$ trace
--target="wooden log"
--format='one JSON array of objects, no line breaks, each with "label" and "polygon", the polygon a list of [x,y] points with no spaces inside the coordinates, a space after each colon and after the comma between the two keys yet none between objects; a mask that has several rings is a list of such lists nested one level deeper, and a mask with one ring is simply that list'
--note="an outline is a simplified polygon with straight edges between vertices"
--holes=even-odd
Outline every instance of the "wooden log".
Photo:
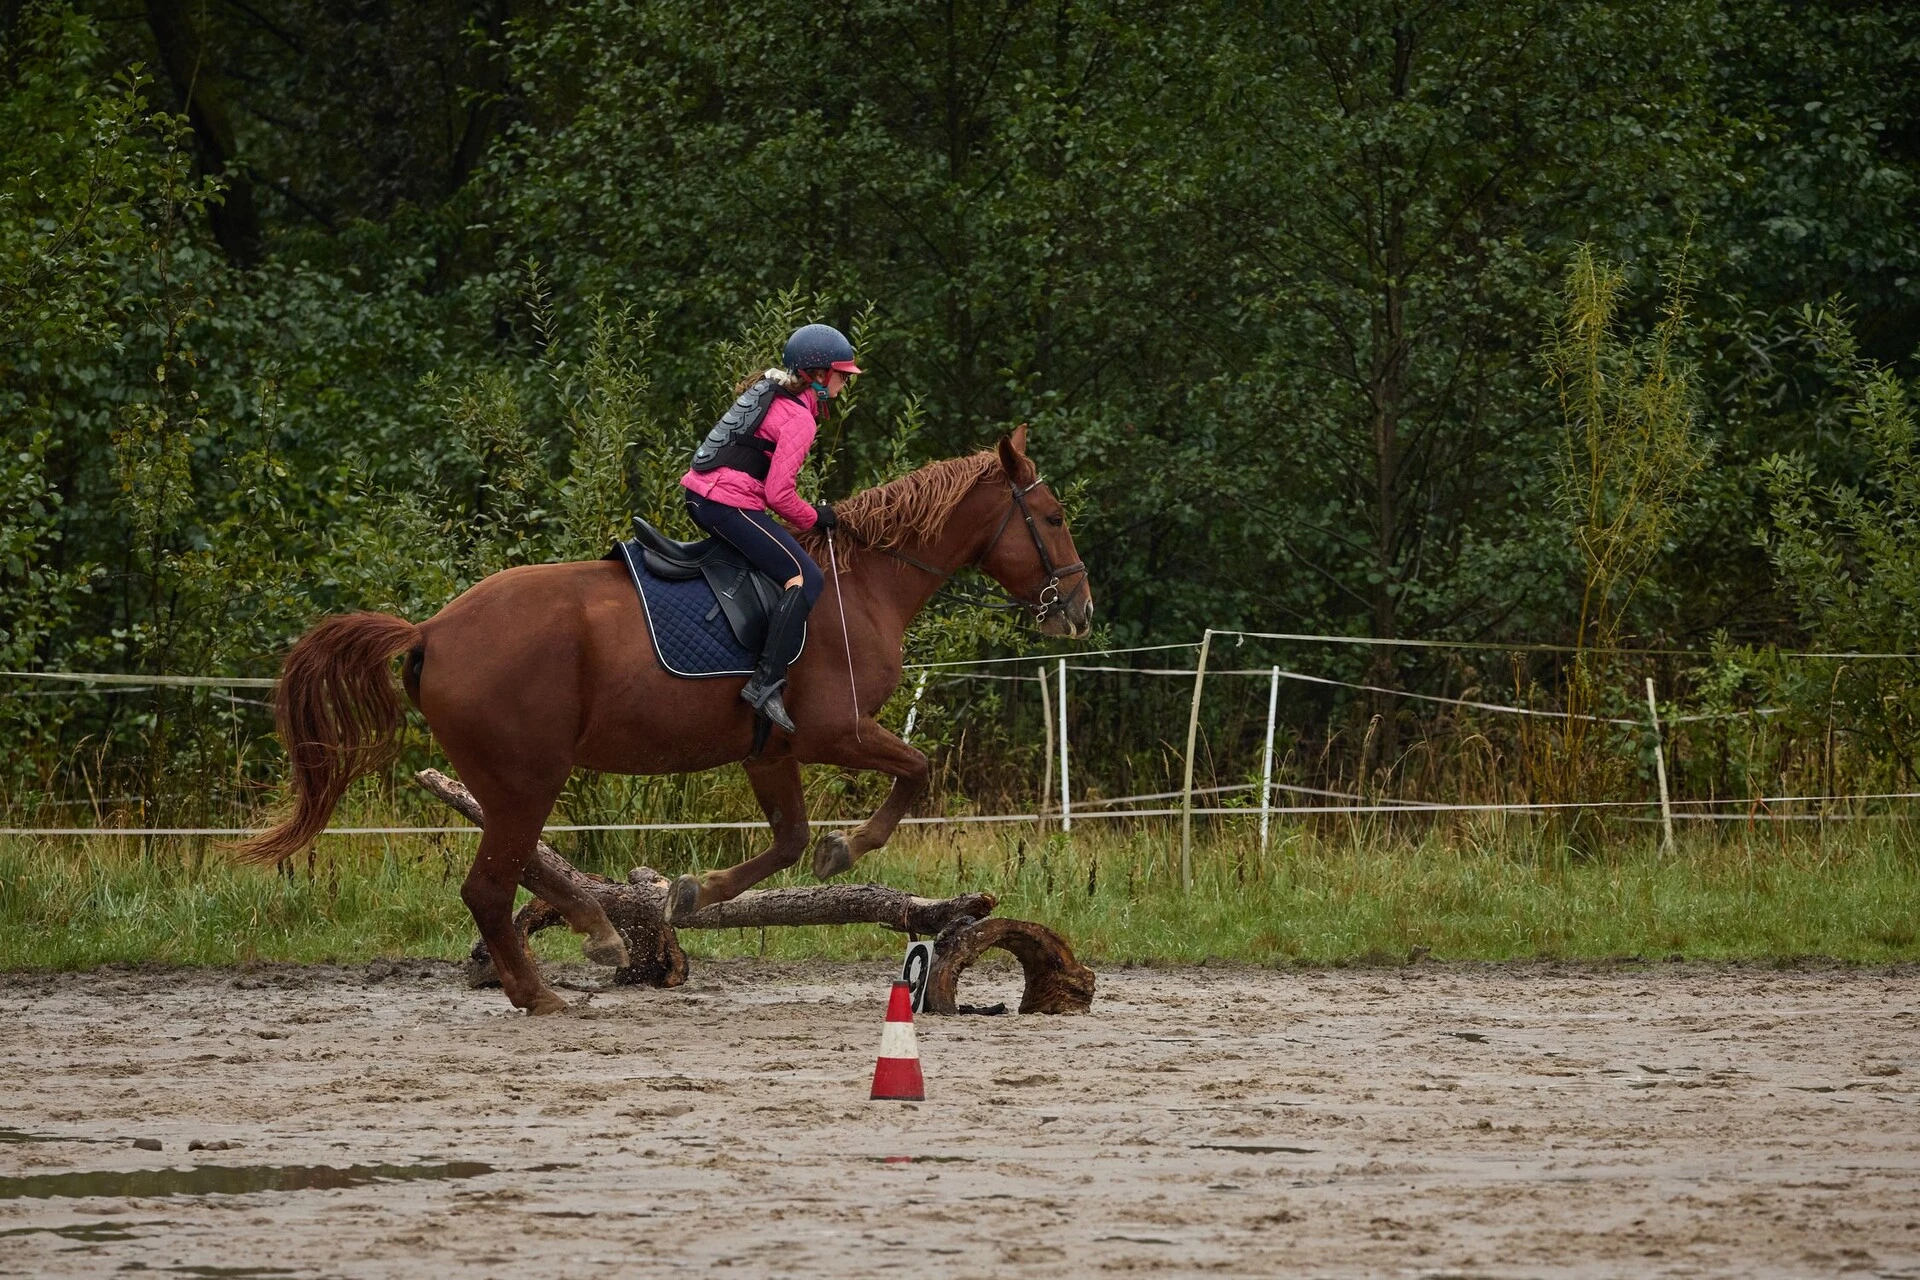
[{"label": "wooden log", "polygon": [[[831,885],[748,891],[727,902],[712,905],[668,926],[664,915],[668,879],[648,867],[633,867],[624,883],[576,870],[546,842],[539,839],[522,883],[537,895],[544,880],[557,880],[598,902],[626,943],[630,963],[615,970],[613,980],[620,985],[678,986],[686,980],[687,958],[677,942],[676,928],[751,928],[777,926],[870,923],[913,935],[936,936],[956,922],[989,916],[997,904],[993,895],[979,891],[937,901],[878,885]],[[485,816],[475,798],[458,782],[430,768],[415,775],[417,783],[480,827]],[[538,896],[515,916],[523,937],[567,922],[553,904]],[[470,954],[468,977],[473,986],[498,982],[483,943],[477,943]]]},{"label": "wooden log", "polygon": [[[656,906],[651,916],[608,893],[622,887],[608,878],[577,870],[543,839],[538,839],[521,883],[537,896],[515,916],[523,941],[542,929],[568,923],[541,893],[552,880],[571,884],[575,891],[599,901],[627,945],[629,963],[615,969],[615,982],[671,988],[685,981],[688,960]],[[432,768],[416,772],[415,782],[478,826],[484,827],[484,815],[479,804],[463,784]],[[469,985],[476,987],[498,985],[498,977],[484,943],[477,940],[469,956],[466,975]]]},{"label": "wooden log", "polygon": [[987,950],[996,947],[1012,953],[1022,966],[1025,982],[1019,1013],[1086,1013],[1093,999],[1096,974],[1078,962],[1067,943],[1054,932],[1034,923],[1005,918],[957,920],[937,938],[924,1006],[930,1013],[951,1014],[958,1013],[957,988],[960,975]]},{"label": "wooden log", "polygon": [[[434,769],[424,769],[415,774],[416,782],[424,789],[446,803],[478,827],[484,827],[484,815],[478,803],[464,785]],[[606,878],[577,871],[543,839],[537,839],[531,869],[537,873],[522,879],[538,879],[538,872],[563,877],[583,887],[595,882],[602,885],[614,883]]]},{"label": "wooden log", "polygon": [[[747,890],[731,900],[708,906],[674,922],[674,927],[708,929],[811,925],[877,924],[902,933],[935,936],[957,919],[988,916],[997,904],[993,895],[979,891],[941,900],[928,899],[876,884],[798,887],[769,890]],[[638,866],[629,872],[629,883],[666,885],[666,878],[649,868]]]},{"label": "wooden log", "polygon": [[[613,970],[614,983],[669,988],[684,984],[689,970],[688,959],[663,915],[664,889],[650,903],[644,893],[604,877],[568,868],[577,884],[597,900],[628,947],[629,962]],[[543,898],[534,897],[514,918],[523,940],[544,929],[568,924],[557,908]],[[483,941],[476,941],[468,961],[468,981],[473,986],[497,985],[498,979]]]},{"label": "wooden log", "polygon": [[[676,923],[681,928],[733,928],[870,923],[912,935],[935,936],[935,957],[925,1004],[929,1013],[956,1014],[958,979],[986,950],[998,947],[1012,953],[1022,966],[1025,980],[1020,1013],[1081,1013],[1091,1007],[1096,975],[1077,961],[1065,940],[1036,923],[989,916],[998,903],[992,894],[976,892],[936,901],[874,884],[750,890],[727,902],[711,905]],[[664,914],[669,879],[645,866],[632,868],[625,883],[575,869],[542,838],[521,880],[536,895],[547,885],[565,885],[599,903],[626,944],[630,960],[612,974],[615,984],[672,988],[686,981],[689,962]],[[483,810],[463,785],[430,768],[416,774],[417,783],[479,826],[484,826]],[[551,903],[537,896],[515,916],[523,940],[545,928],[568,923]],[[496,984],[498,979],[483,942],[476,942],[469,959],[468,981],[475,986]]]}]

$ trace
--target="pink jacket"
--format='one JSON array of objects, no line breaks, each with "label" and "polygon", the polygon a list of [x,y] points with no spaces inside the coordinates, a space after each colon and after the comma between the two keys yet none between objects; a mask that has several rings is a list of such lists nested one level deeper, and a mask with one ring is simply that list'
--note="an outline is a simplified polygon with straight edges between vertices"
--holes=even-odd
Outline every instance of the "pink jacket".
[{"label": "pink jacket", "polygon": [[816,436],[820,409],[816,394],[810,386],[802,391],[798,401],[780,395],[775,398],[755,436],[775,442],[766,482],[726,466],[704,473],[689,470],[679,481],[686,490],[723,504],[754,511],[770,508],[791,525],[803,531],[812,528],[818,519],[812,507],[796,493],[796,478]]}]

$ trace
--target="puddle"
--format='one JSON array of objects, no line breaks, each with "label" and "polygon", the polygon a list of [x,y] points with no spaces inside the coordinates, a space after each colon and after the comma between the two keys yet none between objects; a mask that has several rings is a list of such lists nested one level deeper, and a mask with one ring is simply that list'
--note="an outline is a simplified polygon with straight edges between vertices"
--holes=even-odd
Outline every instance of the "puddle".
[{"label": "puddle", "polygon": [[291,1269],[270,1267],[222,1267],[216,1266],[182,1265],[154,1268],[134,1261],[117,1269],[121,1272],[152,1272],[207,1277],[224,1277],[230,1280],[256,1280],[260,1278],[292,1275],[297,1273]]},{"label": "puddle", "polygon": [[0,1128],[0,1144],[63,1142],[74,1142],[97,1143],[107,1141],[106,1139],[37,1133],[10,1129]]},{"label": "puddle", "polygon": [[1196,1149],[1224,1150],[1244,1154],[1314,1154],[1318,1149],[1297,1146],[1214,1143],[1193,1144]]},{"label": "puddle", "polygon": [[327,1166],[234,1166],[216,1165],[150,1170],[73,1172],[0,1178],[0,1199],[72,1197],[150,1198],[177,1195],[245,1194],[254,1192],[353,1188],[386,1181],[467,1179],[495,1172],[492,1165],[471,1161],[436,1164]]},{"label": "puddle", "polygon": [[136,1239],[133,1228],[171,1226],[172,1222],[164,1220],[148,1221],[118,1222],[107,1221],[74,1223],[56,1227],[22,1227],[0,1230],[0,1238],[42,1233],[88,1243],[116,1242]]},{"label": "puddle", "polygon": [[949,1155],[923,1155],[913,1156],[899,1155],[900,1156],[864,1157],[869,1162],[888,1164],[915,1163],[946,1163],[973,1162],[975,1158]]},{"label": "puddle", "polygon": [[1440,1034],[1466,1041],[1477,1043],[1484,1043],[1488,1040],[1486,1034],[1474,1032],[1444,1032]]}]

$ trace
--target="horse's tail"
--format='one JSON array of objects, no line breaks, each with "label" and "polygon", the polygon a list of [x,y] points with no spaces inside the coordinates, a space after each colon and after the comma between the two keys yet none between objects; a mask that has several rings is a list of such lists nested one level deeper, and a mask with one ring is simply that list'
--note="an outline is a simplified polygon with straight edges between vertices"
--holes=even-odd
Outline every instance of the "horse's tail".
[{"label": "horse's tail", "polygon": [[[384,767],[396,757],[404,709],[388,668],[392,657],[422,644],[417,625],[388,614],[358,613],[327,618],[297,641],[285,658],[276,698],[276,724],[291,764],[292,808],[270,828],[236,847],[236,858],[258,864],[276,864],[308,847],[321,832],[351,781]],[[418,661],[408,664],[410,684]]]}]

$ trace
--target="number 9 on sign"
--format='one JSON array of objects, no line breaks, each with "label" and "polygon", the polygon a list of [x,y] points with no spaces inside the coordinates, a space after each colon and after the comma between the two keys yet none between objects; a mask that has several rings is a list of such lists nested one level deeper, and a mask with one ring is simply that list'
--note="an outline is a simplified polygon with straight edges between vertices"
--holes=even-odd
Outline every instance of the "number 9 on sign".
[{"label": "number 9 on sign", "polygon": [[910,944],[906,953],[899,979],[910,986],[913,1012],[919,1014],[924,1012],[934,954],[933,944],[928,941],[917,941]]}]

